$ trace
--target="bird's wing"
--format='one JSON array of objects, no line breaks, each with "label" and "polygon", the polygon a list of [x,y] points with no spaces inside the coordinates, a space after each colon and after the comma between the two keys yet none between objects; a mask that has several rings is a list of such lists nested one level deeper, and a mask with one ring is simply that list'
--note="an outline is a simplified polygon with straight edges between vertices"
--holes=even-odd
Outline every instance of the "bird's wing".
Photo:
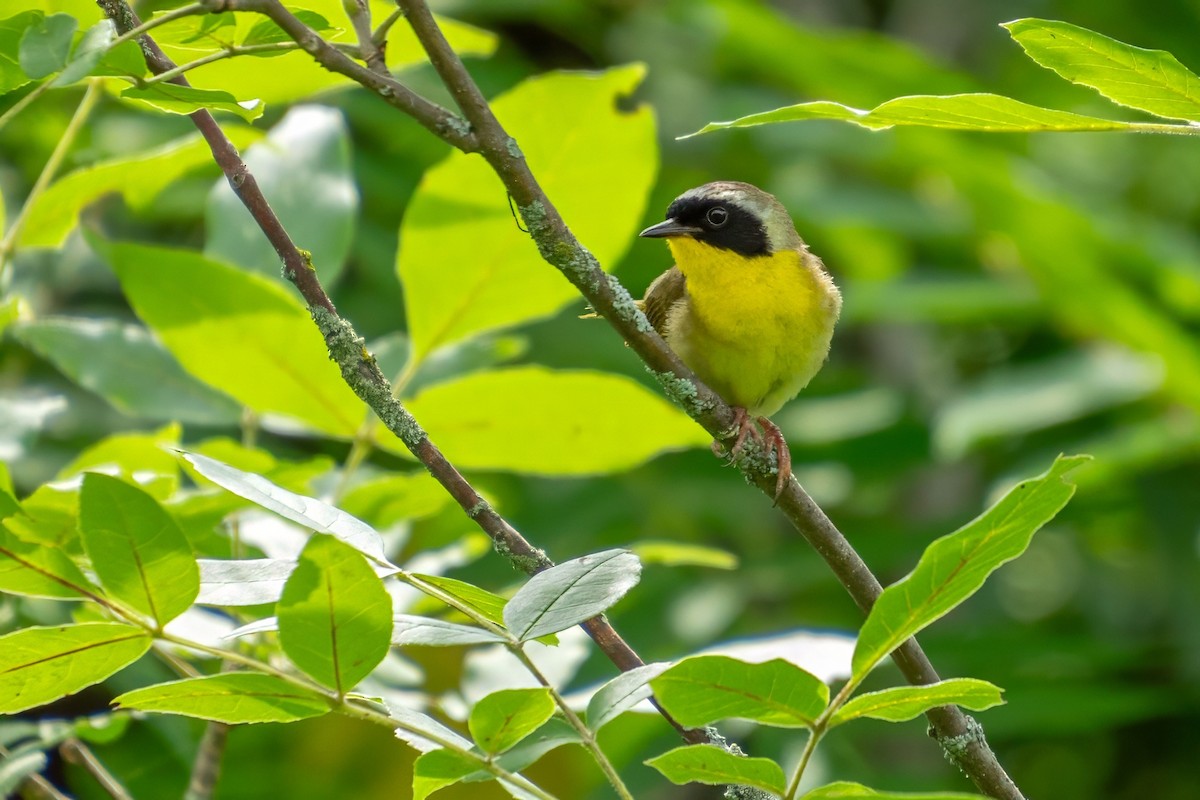
[{"label": "bird's wing", "polygon": [[684,299],[686,295],[686,278],[676,266],[661,275],[650,285],[642,302],[642,308],[655,330],[662,336],[666,336],[666,327],[670,310],[674,304]]}]

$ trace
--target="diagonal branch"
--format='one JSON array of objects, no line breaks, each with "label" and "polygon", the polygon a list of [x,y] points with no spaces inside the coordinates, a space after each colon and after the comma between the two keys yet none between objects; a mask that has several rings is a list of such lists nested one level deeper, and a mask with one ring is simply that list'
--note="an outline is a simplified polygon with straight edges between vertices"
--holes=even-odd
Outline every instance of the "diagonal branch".
[{"label": "diagonal branch", "polygon": [[[397,0],[432,63],[475,133],[481,155],[488,161],[520,208],[521,214],[544,259],[559,269],[581,291],[598,314],[604,316],[652,370],[670,396],[718,440],[729,441],[734,412],[677,359],[617,282],[575,238],[534,177],[518,147],[493,114],[489,104],[455,52],[451,49],[424,0]],[[867,612],[883,590],[879,582],[847,540],[793,477],[778,502],[781,511],[826,561],[859,606]],[[979,789],[996,798],[1023,800],[1023,796],[990,749],[978,724],[953,705],[931,710],[927,715],[934,733],[950,759],[969,776]],[[929,684],[940,678],[914,638],[907,641],[892,656],[910,684]],[[770,462],[761,451],[738,463],[746,477],[771,497],[775,492],[776,481]]]},{"label": "diagonal branch", "polygon": [[[369,406],[392,433],[396,435],[492,541],[495,549],[516,567],[530,576],[555,564],[543,551],[533,546],[488,503],[431,442],[416,420],[392,394],[392,387],[350,323],[339,315],[325,292],[306,254],[296,247],[235,148],[207,109],[191,113],[190,119],[205,138],[217,162],[237,197],[246,207],[283,262],[283,272],[303,296],[335,362],[353,392]],[[623,672],[645,664],[602,615],[580,624],[601,650]],[[137,27],[141,22],[125,0],[96,0],[121,34]],[[139,39],[150,70],[157,74],[171,70],[176,66],[148,35]],[[663,716],[690,743],[709,741],[707,732],[685,728],[660,709]],[[188,85],[181,74],[171,81]]]}]

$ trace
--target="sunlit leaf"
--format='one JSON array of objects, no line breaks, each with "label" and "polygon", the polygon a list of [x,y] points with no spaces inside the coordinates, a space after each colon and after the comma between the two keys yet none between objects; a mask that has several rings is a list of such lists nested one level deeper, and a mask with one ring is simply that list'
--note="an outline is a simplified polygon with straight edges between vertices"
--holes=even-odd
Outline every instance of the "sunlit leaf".
[{"label": "sunlit leaf", "polygon": [[1024,553],[1036,531],[1053,518],[1074,494],[1075,486],[1066,479],[1067,474],[1090,458],[1086,456],[1060,456],[1046,473],[1017,485],[992,507],[967,525],[929,545],[912,573],[885,589],[872,608],[860,632],[852,661],[854,677],[860,678],[903,642],[974,594],[994,569]]},{"label": "sunlit leaf", "polygon": [[726,656],[709,655],[687,658],[650,681],[655,696],[680,724],[699,727],[730,718],[743,718],[778,727],[808,727],[828,704],[828,687],[816,677],[789,662],[779,659],[758,663],[747,663]]},{"label": "sunlit leaf", "polygon": [[200,588],[195,603],[216,606],[242,606],[275,603],[280,599],[287,579],[295,568],[297,562],[286,560],[274,559],[219,560],[199,559]]},{"label": "sunlit leaf", "polygon": [[0,713],[13,713],[40,706],[69,695],[103,680],[140,658],[151,646],[151,637],[139,628],[117,623],[86,623],[53,627],[30,627],[0,637]]},{"label": "sunlit leaf", "polygon": [[[405,404],[442,450],[459,468],[500,469],[537,474],[560,475],[594,474],[630,468],[664,451],[694,447],[710,442],[708,435],[665,399],[629,378],[611,374],[581,371],[555,371],[531,365],[477,373],[431,387]],[[405,452],[395,436],[380,434],[381,445],[397,452]]]},{"label": "sunlit leaf", "polygon": [[639,541],[630,545],[630,549],[644,565],[657,564],[673,567],[684,566],[696,566],[727,570],[735,569],[738,564],[738,557],[729,551],[703,545],[665,541]]},{"label": "sunlit leaf", "polygon": [[[273,43],[292,41],[285,31],[269,18],[262,18],[256,22],[239,42],[240,46],[250,46]],[[328,34],[337,30],[330,23],[326,18],[317,12],[292,8],[292,13],[304,24],[324,38],[329,38]]]},{"label": "sunlit leaf", "polygon": [[[292,108],[263,140],[251,146],[243,158],[271,207],[298,247],[307,250],[322,282],[328,289],[341,273],[354,231],[358,205],[358,193],[352,170],[349,133],[341,113],[329,107],[311,105]],[[282,282],[279,256],[225,178],[215,181],[205,209],[206,256],[225,263],[236,264]]]},{"label": "sunlit leaf", "polygon": [[468,725],[474,740],[481,749],[493,755],[505,752],[530,734],[553,716],[556,706],[548,688],[536,688],[503,690],[491,693],[478,701],[472,709],[468,721]]},{"label": "sunlit leaf", "polygon": [[910,720],[935,707],[946,705],[958,705],[978,712],[1003,703],[1001,689],[985,681],[967,678],[955,678],[928,685],[897,687],[855,696],[831,717],[830,727],[861,717],[896,722]]},{"label": "sunlit leaf", "polygon": [[385,563],[382,540],[375,530],[358,519],[318,499],[296,494],[274,484],[261,476],[243,471],[196,453],[183,453],[183,458],[205,477],[222,487],[302,526],[320,533],[327,533],[348,544],[376,561]]},{"label": "sunlit leaf", "polygon": [[410,709],[393,702],[387,704],[389,716],[399,724],[395,732],[395,736],[420,752],[427,753],[449,745],[459,747],[465,750],[472,748],[472,743],[465,738],[426,714]]},{"label": "sunlit leaf", "polygon": [[239,100],[232,94],[226,91],[202,89],[165,82],[161,82],[142,87],[131,87],[124,90],[119,95],[122,99],[139,106],[171,114],[188,115],[202,109],[232,113],[251,123],[264,112],[264,103],[258,98]]},{"label": "sunlit leaf", "polygon": [[330,360],[323,340],[303,305],[284,289],[271,281],[187,251],[128,244],[101,245],[135,311],[190,373],[227,393],[256,412],[282,415],[334,435],[352,436],[361,424],[364,406],[342,380],[339,371]]},{"label": "sunlit leaf", "polygon": [[175,714],[233,724],[272,722],[290,722],[322,715],[330,712],[330,701],[319,693],[271,675],[252,673],[229,673],[164,683],[124,693],[113,701],[117,707],[152,712]]},{"label": "sunlit leaf", "polygon": [[650,697],[653,693],[648,682],[671,666],[667,663],[651,663],[625,671],[608,682],[593,695],[588,705],[586,715],[587,725],[591,730],[596,731],[606,724]]},{"label": "sunlit leaf", "polygon": [[[578,294],[556,271],[542,263],[532,239],[518,228],[504,188],[486,161],[471,155],[456,153],[426,172],[404,215],[397,266],[405,291],[410,334],[418,360],[438,348],[476,334],[550,315]],[[616,264],[634,239],[658,163],[653,118],[647,107],[630,112],[617,109],[617,99],[633,92],[644,76],[644,66],[632,65],[597,74],[553,73],[528,80],[491,103],[494,111],[521,148],[539,182],[582,243],[605,264]],[[447,264],[456,265],[450,279],[444,269]]]},{"label": "sunlit leaf", "polygon": [[454,623],[439,619],[403,614],[394,616],[394,628],[392,636],[392,644],[398,646],[458,646],[505,642],[505,637],[482,628]]},{"label": "sunlit leaf", "polygon": [[361,553],[332,536],[317,533],[309,541],[296,568],[286,583],[278,608],[280,641],[286,654],[299,668],[319,682],[344,695],[372,671],[387,654],[392,626],[392,602],[390,596]]},{"label": "sunlit leaf", "polygon": [[[949,96],[917,95],[890,100],[870,110],[857,109],[830,101],[813,101],[750,115],[731,121],[710,123],[693,135],[731,128],[753,127],[758,125],[816,119],[841,120],[872,130],[882,130],[897,126],[914,126],[966,131],[1004,132],[1158,130],[1163,126],[1110,120],[1035,106],[1002,95],[975,93]],[[1171,128],[1178,133],[1200,133],[1197,129],[1181,125]]]},{"label": "sunlit leaf", "polygon": [[636,585],[640,577],[640,563],[633,554],[623,550],[610,550],[573,559],[541,572],[531,578],[504,607],[505,626],[522,641],[533,639],[549,633],[556,633],[604,612]]},{"label": "sunlit leaf", "polygon": [[[188,173],[203,166],[215,170],[210,149],[199,135],[191,135],[167,143],[158,148],[143,150],[129,156],[95,163],[76,170],[51,184],[48,189],[32,200],[19,241],[21,247],[61,247],[77,224],[81,210],[95,200],[109,193],[119,193],[134,211],[146,211],[167,187]],[[236,147],[242,148],[259,137],[257,132],[242,125],[222,125],[223,130]]]},{"label": "sunlit leaf", "polygon": [[355,486],[344,494],[338,505],[346,512],[369,522],[378,529],[386,528],[402,520],[414,520],[429,516],[447,506],[454,499],[425,471],[400,474],[393,474],[371,479]]},{"label": "sunlit leaf", "polygon": [[84,591],[93,592],[97,591],[84,576],[77,565],[60,549],[43,544],[24,541],[0,524],[0,592],[34,597],[79,599]]},{"label": "sunlit leaf", "polygon": [[676,748],[645,763],[659,771],[672,782],[680,785],[695,782],[711,785],[737,785],[752,786],[781,796],[785,790],[785,778],[782,768],[769,758],[752,758],[736,755],[721,747],[709,744],[695,744]]},{"label": "sunlit leaf", "polygon": [[1162,117],[1184,120],[1200,120],[1200,77],[1189,70],[1170,53],[1160,50],[1142,49],[1065,22],[1032,18],[1025,18],[1002,24],[1034,61],[1070,81],[1090,87],[1116,103]]},{"label": "sunlit leaf", "polygon": [[413,763],[413,773],[412,796],[413,800],[423,800],[436,791],[456,783],[480,768],[479,762],[457,751],[446,749],[437,749],[425,753]]},{"label": "sunlit leaf", "polygon": [[80,502],[80,530],[84,546],[102,585],[111,595],[152,618],[161,626],[183,613],[196,598],[199,588],[199,571],[189,543],[173,518],[146,492],[117,478],[97,473],[87,473],[84,478]]}]

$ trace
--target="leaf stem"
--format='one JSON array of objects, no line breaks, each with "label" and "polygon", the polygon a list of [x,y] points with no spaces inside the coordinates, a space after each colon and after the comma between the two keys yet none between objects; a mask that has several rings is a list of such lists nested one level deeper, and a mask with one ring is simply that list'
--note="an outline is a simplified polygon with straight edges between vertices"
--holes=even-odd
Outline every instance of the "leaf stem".
[{"label": "leaf stem", "polygon": [[[4,278],[17,242],[31,208],[57,173],[68,151],[74,142],[100,97],[100,79],[90,79],[84,94],[71,119],[64,130],[19,211],[0,243],[0,287],[4,282]],[[23,101],[29,98],[39,90],[34,89]]]},{"label": "leaf stem", "polygon": [[634,800],[615,768],[604,752],[599,746],[594,733],[580,718],[535,664],[525,651],[522,643],[508,644],[508,648],[539,683],[548,690],[555,703],[569,723],[580,736],[584,746],[590,753],[622,800]]}]

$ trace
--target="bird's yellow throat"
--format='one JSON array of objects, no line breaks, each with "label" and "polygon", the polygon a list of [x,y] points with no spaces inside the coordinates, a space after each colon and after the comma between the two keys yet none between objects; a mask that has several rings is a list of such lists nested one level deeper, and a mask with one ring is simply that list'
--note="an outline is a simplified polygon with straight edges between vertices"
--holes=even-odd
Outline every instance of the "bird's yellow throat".
[{"label": "bird's yellow throat", "polygon": [[825,278],[814,264],[806,264],[797,250],[784,250],[771,255],[748,257],[686,237],[678,237],[667,240],[676,264],[687,278],[687,288],[693,311],[713,333],[750,340],[759,339],[770,342],[778,335],[777,321],[782,317],[818,319],[825,316],[820,308],[824,298],[820,285]]}]

